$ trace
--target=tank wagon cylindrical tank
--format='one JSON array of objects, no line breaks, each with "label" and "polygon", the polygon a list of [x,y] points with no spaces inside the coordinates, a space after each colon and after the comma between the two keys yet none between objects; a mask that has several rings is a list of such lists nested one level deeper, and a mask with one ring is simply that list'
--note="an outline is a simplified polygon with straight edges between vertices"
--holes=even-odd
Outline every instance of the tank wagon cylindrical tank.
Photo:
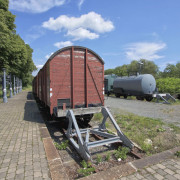
[{"label": "tank wagon cylindrical tank", "polygon": [[43,104],[49,108],[51,116],[53,114],[58,117],[65,117],[68,109],[73,109],[74,115],[84,115],[89,116],[96,112],[100,112],[101,108],[104,104],[104,95],[103,91],[104,87],[104,62],[101,57],[91,50],[87,48],[78,46],[69,46],[61,49],[55,52],[48,60],[44,66],[39,72],[33,81],[33,90],[34,94],[38,97]]},{"label": "tank wagon cylindrical tank", "polygon": [[147,101],[151,101],[153,98],[153,93],[155,92],[156,86],[156,82],[154,77],[150,74],[144,74],[142,75],[126,77],[119,77],[114,80],[113,87],[114,92],[116,97],[124,96],[124,98],[127,98],[127,96],[137,96],[135,97],[139,100],[144,100],[144,97]]},{"label": "tank wagon cylindrical tank", "polygon": [[105,75],[104,78],[104,82],[105,94],[109,95],[108,96],[113,93],[114,93],[113,90],[113,83],[116,77],[117,79],[118,76],[114,74],[109,74],[111,75]]}]

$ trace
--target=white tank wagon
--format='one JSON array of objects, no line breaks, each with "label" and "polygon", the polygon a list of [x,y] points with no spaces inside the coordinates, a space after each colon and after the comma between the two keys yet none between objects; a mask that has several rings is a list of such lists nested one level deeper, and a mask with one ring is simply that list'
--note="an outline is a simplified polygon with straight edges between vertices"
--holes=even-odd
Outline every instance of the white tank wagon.
[{"label": "white tank wagon", "polygon": [[116,97],[124,96],[124,98],[127,98],[129,96],[137,96],[135,97],[139,100],[144,100],[144,97],[147,101],[151,101],[153,98],[153,94],[155,93],[156,87],[156,82],[154,77],[150,74],[144,74],[142,75],[126,77],[119,77],[114,80],[113,87],[114,92]]}]

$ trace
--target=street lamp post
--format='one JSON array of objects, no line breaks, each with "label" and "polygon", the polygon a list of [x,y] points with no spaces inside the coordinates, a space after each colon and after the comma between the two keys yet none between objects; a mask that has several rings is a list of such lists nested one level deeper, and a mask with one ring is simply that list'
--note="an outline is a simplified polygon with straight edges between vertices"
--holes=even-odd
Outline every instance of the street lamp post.
[{"label": "street lamp post", "polygon": [[16,95],[16,79],[15,75],[13,76],[14,80],[14,95]]},{"label": "street lamp post", "polygon": [[18,94],[19,90],[19,80],[17,76],[16,78],[16,94]]},{"label": "street lamp post", "polygon": [[3,102],[5,103],[9,102],[7,100],[6,85],[6,71],[4,67],[3,69]]},{"label": "street lamp post", "polygon": [[10,98],[12,98],[13,97],[12,92],[12,81],[11,74],[9,75],[9,79],[10,91]]}]

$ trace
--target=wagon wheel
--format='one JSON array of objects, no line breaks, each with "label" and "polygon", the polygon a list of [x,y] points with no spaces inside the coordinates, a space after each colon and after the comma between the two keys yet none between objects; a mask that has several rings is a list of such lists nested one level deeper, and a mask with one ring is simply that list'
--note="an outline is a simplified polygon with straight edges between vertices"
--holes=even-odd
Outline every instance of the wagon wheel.
[{"label": "wagon wheel", "polygon": [[84,115],[83,118],[85,124],[88,124],[91,120],[92,119],[94,114],[87,114],[89,115]]},{"label": "wagon wheel", "polygon": [[114,95],[118,98],[120,98],[120,94],[118,93],[117,93]]},{"label": "wagon wheel", "polygon": [[128,96],[126,95],[124,95],[124,99],[127,99]]},{"label": "wagon wheel", "polygon": [[149,102],[152,101],[153,97],[152,96],[148,96],[144,99],[147,99],[145,100]]},{"label": "wagon wheel", "polygon": [[142,100],[143,102],[144,98],[145,97],[140,96],[137,96],[136,99],[138,100]]}]

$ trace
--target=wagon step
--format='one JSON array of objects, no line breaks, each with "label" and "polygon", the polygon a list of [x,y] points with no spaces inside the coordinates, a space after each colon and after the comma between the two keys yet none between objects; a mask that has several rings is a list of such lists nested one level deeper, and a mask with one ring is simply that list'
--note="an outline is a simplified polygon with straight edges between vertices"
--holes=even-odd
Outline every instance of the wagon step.
[{"label": "wagon step", "polygon": [[157,100],[158,103],[160,101],[158,100],[163,100],[165,104],[170,104],[169,100],[174,100],[172,101],[176,102],[176,99],[168,93],[163,93],[165,94],[153,94],[153,98],[154,96]]},{"label": "wagon step", "polygon": [[[91,160],[91,155],[89,150],[92,148],[100,146],[107,145],[118,142],[120,142],[124,145],[132,149],[134,145],[133,144],[122,132],[119,127],[115,120],[109,111],[106,107],[102,107],[101,111],[103,115],[103,119],[101,123],[98,128],[94,128],[90,129],[90,128],[80,130],[77,123],[75,116],[72,110],[68,110],[67,115],[66,117],[69,119],[69,123],[68,128],[66,132],[66,135],[69,140],[82,158],[88,161],[89,160]],[[113,135],[109,133],[107,133],[106,125],[105,125],[107,118],[109,118],[117,132],[117,135]],[[90,134],[95,135],[105,138],[100,140],[91,142],[89,140]],[[81,135],[85,134],[84,135],[84,136]],[[76,139],[73,138],[76,137]]]}]

